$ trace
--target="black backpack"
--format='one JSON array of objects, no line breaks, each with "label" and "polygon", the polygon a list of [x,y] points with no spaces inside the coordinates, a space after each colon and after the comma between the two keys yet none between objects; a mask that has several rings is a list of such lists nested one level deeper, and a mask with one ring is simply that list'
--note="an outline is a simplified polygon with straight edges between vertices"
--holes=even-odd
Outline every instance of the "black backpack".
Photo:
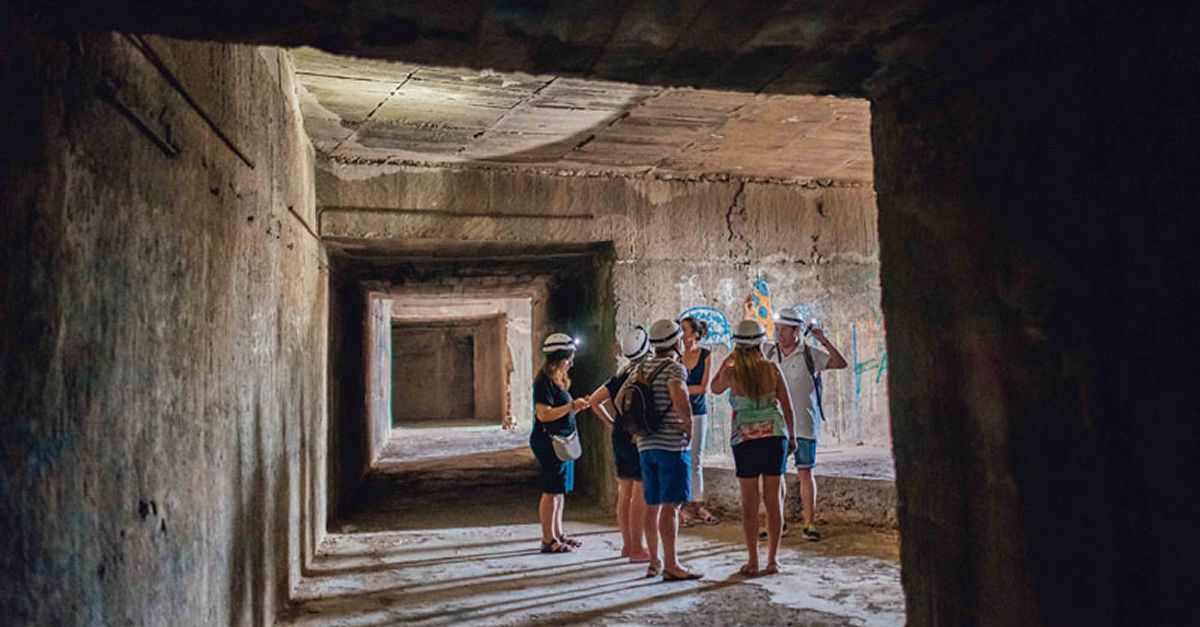
[{"label": "black backpack", "polygon": [[615,427],[623,429],[632,435],[643,437],[654,433],[660,429],[663,421],[663,412],[657,411],[652,383],[671,361],[664,361],[651,374],[648,378],[643,376],[640,368],[626,379],[613,402],[617,413]]}]

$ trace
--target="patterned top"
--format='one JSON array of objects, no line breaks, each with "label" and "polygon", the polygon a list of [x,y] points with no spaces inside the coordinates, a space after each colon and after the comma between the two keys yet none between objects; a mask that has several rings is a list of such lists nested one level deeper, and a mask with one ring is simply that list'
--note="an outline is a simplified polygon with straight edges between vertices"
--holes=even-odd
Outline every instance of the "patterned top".
[{"label": "patterned top", "polygon": [[689,450],[689,442],[684,434],[683,419],[676,413],[670,397],[669,386],[672,382],[686,386],[686,369],[682,364],[667,357],[658,357],[643,360],[638,370],[646,377],[650,376],[659,365],[666,361],[670,361],[651,384],[654,395],[655,408],[664,414],[660,429],[649,435],[636,439],[639,451],[652,450],[680,451]]},{"label": "patterned top", "polygon": [[731,436],[731,444],[736,445],[749,440],[771,437],[786,437],[788,433],[784,419],[777,400],[774,391],[755,398],[735,395],[731,389],[728,397],[733,410]]}]

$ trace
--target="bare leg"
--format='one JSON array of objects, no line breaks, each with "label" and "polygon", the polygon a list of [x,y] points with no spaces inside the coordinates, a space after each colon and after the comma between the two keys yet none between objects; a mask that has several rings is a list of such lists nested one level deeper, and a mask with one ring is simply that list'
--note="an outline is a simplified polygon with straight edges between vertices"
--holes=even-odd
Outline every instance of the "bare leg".
[{"label": "bare leg", "polygon": [[539,503],[539,519],[541,524],[542,534],[542,540],[545,544],[554,542],[556,538],[553,527],[555,516],[555,495],[547,493],[542,493]]},{"label": "bare leg", "polygon": [[659,558],[659,522],[661,505],[650,505],[648,503],[644,513],[643,521],[651,567],[648,571],[648,576],[656,576],[657,570],[661,569],[661,562]]},{"label": "bare leg", "polygon": [[554,510],[553,529],[554,537],[560,539],[565,537],[562,520],[565,503],[565,496],[562,494],[554,494]]},{"label": "bare leg", "polygon": [[645,547],[646,532],[644,523],[647,506],[644,499],[642,483],[638,481],[630,481],[630,500],[628,518],[628,523],[630,531],[630,561],[636,563],[646,562],[650,560],[651,555]]},{"label": "bare leg", "polygon": [[780,486],[782,482],[780,476],[762,476],[762,497],[767,515],[768,547],[768,564],[763,573],[769,574],[779,572],[779,565],[777,559],[777,554],[782,532],[783,514],[782,516],[783,502],[782,492]]},{"label": "bare leg", "polygon": [[742,519],[744,538],[748,552],[748,561],[741,571],[744,575],[756,574],[759,567],[758,555],[757,551],[759,523],[758,518],[758,510],[760,501],[759,478],[739,478],[742,509]]},{"label": "bare leg", "polygon": [[[621,533],[623,544],[620,557],[629,557],[633,546],[633,520],[631,520],[632,504],[631,500],[633,481],[625,479],[618,479],[618,492],[616,506],[616,515],[618,527]],[[639,524],[640,519],[636,519]]]},{"label": "bare leg", "polygon": [[658,524],[663,546],[664,573],[670,573],[674,575],[686,574],[686,570],[679,564],[676,544],[678,532],[678,516],[681,503],[665,504],[660,508]]},{"label": "bare leg", "polygon": [[813,524],[815,515],[816,484],[811,469],[798,469],[798,482],[800,491],[803,523],[807,526]]}]

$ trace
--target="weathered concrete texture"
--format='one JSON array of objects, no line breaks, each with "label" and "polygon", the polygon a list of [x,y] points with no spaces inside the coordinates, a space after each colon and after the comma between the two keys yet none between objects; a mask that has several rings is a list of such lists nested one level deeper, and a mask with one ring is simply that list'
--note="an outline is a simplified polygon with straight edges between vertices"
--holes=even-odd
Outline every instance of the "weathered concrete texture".
[{"label": "weathered concrete texture", "polygon": [[401,462],[449,458],[469,454],[528,449],[528,430],[506,430],[497,425],[470,426],[448,425],[429,425],[431,426],[399,427],[393,429],[381,457],[382,462]]},{"label": "weathered concrete texture", "polygon": [[[528,300],[533,338],[542,338],[552,330],[565,330],[604,347],[614,344],[612,316],[611,287],[607,269],[612,263],[596,260],[607,255],[605,245],[565,251],[531,246],[464,253],[453,244],[441,244],[438,255],[411,249],[375,251],[350,247],[332,257],[331,281],[337,286],[330,310],[335,336],[331,342],[333,362],[341,375],[332,381],[334,416],[329,435],[335,455],[330,459],[330,514],[335,517],[358,506],[354,497],[358,483],[371,470],[366,448],[368,421],[364,420],[361,382],[365,376],[360,346],[363,329],[363,291],[386,291],[396,300],[428,301],[509,299]],[[577,365],[572,374],[574,395],[587,394],[614,369],[611,353]],[[597,466],[578,482],[579,489],[609,500],[609,475],[599,457],[584,463]],[[527,437],[532,420],[530,404],[527,415],[517,419]],[[585,425],[582,436],[599,444],[600,433]],[[527,352],[529,372],[540,365],[540,352],[535,355]]]},{"label": "weathered concrete texture", "polygon": [[[897,496],[894,478],[894,465],[889,449],[866,447],[851,447],[847,449],[822,450],[818,452],[818,463],[814,471],[817,487],[817,520],[821,523],[860,525],[890,528],[897,528]],[[728,516],[740,516],[740,489],[731,456],[722,457],[710,454],[705,457],[705,499],[708,507],[719,509]],[[799,521],[801,513],[799,494],[795,481],[795,470],[790,467],[786,478],[789,492],[785,509],[789,521]]]},{"label": "weathered concrete texture", "polygon": [[503,410],[512,414],[506,417],[513,425],[520,426],[532,420],[532,384],[534,367],[533,355],[537,353],[533,331],[532,298],[469,298],[461,296],[437,297],[409,295],[397,292],[393,303],[392,318],[394,322],[436,319],[455,319],[463,317],[496,316],[503,318],[504,333],[502,350],[507,351],[499,374],[507,381],[508,402]]},{"label": "weathered concrete texture", "polygon": [[[741,318],[742,303],[756,279],[767,280],[775,307],[798,305],[823,321],[831,339],[853,363],[851,368],[827,375],[825,405],[829,414],[822,436],[825,443],[890,445],[886,400],[887,360],[879,301],[875,198],[871,189],[842,182],[826,187],[734,180],[725,181],[555,175],[533,171],[466,170],[350,165],[323,160],[317,169],[322,236],[363,246],[401,248],[428,240],[439,242],[500,241],[513,246],[553,243],[612,242],[616,257],[612,269],[612,292],[617,330],[663,317],[676,317],[687,307],[706,306],[719,310],[732,324]],[[581,354],[580,363],[610,350],[593,342]],[[727,403],[716,402],[715,423],[723,426],[728,419]],[[715,438],[713,446],[726,446],[724,439]]]},{"label": "weathered concrete texture", "polygon": [[785,540],[779,556],[786,569],[785,574],[749,579],[735,575],[745,556],[740,527],[731,523],[683,531],[679,553],[686,564],[707,574],[704,580],[679,584],[644,578],[645,565],[633,565],[618,556],[621,538],[606,515],[568,503],[566,530],[584,541],[584,548],[567,555],[538,554],[535,503],[528,498],[516,502],[510,495],[481,491],[475,496],[440,502],[418,501],[395,518],[407,521],[407,531],[332,534],[323,546],[321,557],[298,590],[296,604],[281,619],[283,625],[373,625],[394,623],[499,625],[626,624],[651,625],[900,625],[904,624],[895,532],[856,527],[831,527],[820,544],[805,543],[793,534]]},{"label": "weathered concrete texture", "polygon": [[0,461],[0,604],[6,624],[270,624],[324,531],[322,494],[324,402],[325,275],[315,227],[311,150],[303,133],[287,58],[278,50],[98,34],[47,35],[2,10],[0,82],[6,95],[0,173],[0,264],[5,270],[0,286]]},{"label": "weathered concrete texture", "polygon": [[871,181],[872,169],[867,101],[863,100],[650,87],[621,83],[411,65],[333,56],[309,48],[291,52],[304,90],[301,99],[307,129],[318,150],[342,161],[435,165],[477,163],[508,165],[525,164],[584,172],[620,172],[669,176],[727,173],[796,181],[833,180]]},{"label": "weathered concrete texture", "polygon": [[599,0],[565,3],[514,3],[498,0],[430,6],[370,0],[318,3],[275,0],[270,11],[248,11],[244,4],[223,0],[181,0],[154,12],[137,11],[117,2],[100,2],[84,16],[70,10],[73,5],[56,0],[36,0],[47,14],[78,23],[124,30],[299,45],[318,45],[336,52],[402,59],[406,61],[634,81],[651,85],[709,86],[748,92],[863,94],[863,82],[887,67],[889,46],[906,34],[944,19],[956,23],[977,18],[975,4],[844,0],[817,3],[738,0],[716,3],[693,0],[666,3]]},{"label": "weathered concrete texture", "polygon": [[905,584],[910,620],[920,624],[1067,625],[1196,624],[1198,611],[1189,572],[1194,566],[1197,451],[1200,437],[1195,416],[1200,390],[1188,366],[1196,355],[1197,282],[1181,276],[1197,267],[1198,220],[1194,209],[1197,93],[1175,79],[1196,74],[1195,9],[1188,16],[1115,3],[1081,11],[1057,3],[1039,17],[1037,34],[1014,41],[1008,23],[1026,18],[1023,8],[997,9],[955,30],[911,39],[891,52],[907,67],[881,81],[872,111],[880,210],[881,262],[889,353],[896,364],[891,389]]},{"label": "weathered concrete texture", "polygon": [[372,462],[379,456],[392,426],[393,380],[391,365],[393,347],[391,317],[392,301],[384,294],[369,292],[363,295],[366,302],[362,352],[366,374],[365,389],[366,401],[364,414],[368,424],[367,435],[369,458]]},{"label": "weathered concrete texture", "polygon": [[446,319],[393,324],[393,345],[391,366],[393,398],[392,415],[394,424],[409,424],[427,421],[501,424],[506,405],[505,397],[503,318],[499,316],[474,319]]}]

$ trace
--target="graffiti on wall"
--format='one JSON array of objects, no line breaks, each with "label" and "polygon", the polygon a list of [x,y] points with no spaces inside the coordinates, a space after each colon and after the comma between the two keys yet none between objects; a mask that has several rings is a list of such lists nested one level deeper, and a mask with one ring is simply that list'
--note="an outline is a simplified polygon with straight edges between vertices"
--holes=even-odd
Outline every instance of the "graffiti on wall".
[{"label": "graffiti on wall", "polygon": [[749,298],[750,313],[752,318],[761,324],[766,331],[766,335],[769,341],[775,341],[775,326],[769,286],[766,280],[761,278],[753,281],[751,294]]},{"label": "graffiti on wall", "polygon": [[688,316],[707,324],[708,334],[699,342],[701,346],[711,347],[718,346],[730,347],[732,334],[730,325],[725,315],[715,308],[704,306],[699,306],[686,309],[679,316],[680,321]]}]

